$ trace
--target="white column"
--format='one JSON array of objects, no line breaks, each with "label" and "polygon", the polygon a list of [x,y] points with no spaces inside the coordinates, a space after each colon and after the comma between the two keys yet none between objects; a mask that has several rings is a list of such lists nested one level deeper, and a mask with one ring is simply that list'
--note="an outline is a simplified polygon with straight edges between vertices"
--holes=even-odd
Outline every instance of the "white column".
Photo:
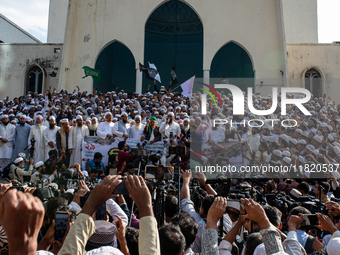
[{"label": "white column", "polygon": [[209,84],[210,74],[210,70],[203,70],[203,82],[206,84],[211,85]]},{"label": "white column", "polygon": [[139,69],[136,69],[136,92],[138,93],[142,93],[142,78],[143,72],[140,72]]}]

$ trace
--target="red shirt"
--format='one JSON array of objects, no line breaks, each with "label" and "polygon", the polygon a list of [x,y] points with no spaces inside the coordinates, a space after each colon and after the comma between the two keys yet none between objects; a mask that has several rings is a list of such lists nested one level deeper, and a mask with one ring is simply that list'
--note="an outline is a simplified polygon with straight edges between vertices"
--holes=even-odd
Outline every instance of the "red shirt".
[{"label": "red shirt", "polygon": [[127,172],[127,168],[129,163],[132,163],[133,159],[133,156],[128,154],[128,153],[124,152],[126,151],[121,150],[118,154],[117,172],[117,173],[121,171],[122,166],[125,161],[126,161],[126,163],[125,167],[122,172]]}]

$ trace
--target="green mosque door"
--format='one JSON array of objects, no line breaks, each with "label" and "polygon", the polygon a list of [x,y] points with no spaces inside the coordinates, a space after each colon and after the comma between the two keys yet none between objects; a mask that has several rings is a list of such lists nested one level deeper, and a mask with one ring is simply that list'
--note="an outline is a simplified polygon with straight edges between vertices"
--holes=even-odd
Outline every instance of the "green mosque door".
[{"label": "green mosque door", "polygon": [[210,77],[214,79],[214,82],[218,82],[223,76],[227,80],[229,84],[235,85],[242,89],[243,91],[247,91],[247,87],[254,87],[254,74],[252,62],[247,52],[241,47],[235,43],[231,42],[222,47],[215,55],[211,64]]},{"label": "green mosque door", "polygon": [[[146,23],[145,30],[144,65],[148,67],[148,62],[155,64],[160,74],[162,84],[157,83],[158,88],[163,84],[167,89],[171,78],[170,71],[176,62],[176,73],[179,84],[196,75],[196,77],[203,77],[203,26],[200,19],[193,9],[186,4],[178,0],[170,0],[157,8],[150,16]],[[148,84],[153,86],[152,82],[143,76],[142,93],[146,91]]]},{"label": "green mosque door", "polygon": [[113,42],[104,48],[98,57],[95,65],[95,69],[101,71],[101,81],[99,82],[93,81],[93,87],[97,89],[103,93],[110,91],[114,91],[116,87],[118,87],[125,90],[125,92],[136,92],[136,66],[134,57],[130,50],[126,46],[121,43],[117,42]]}]

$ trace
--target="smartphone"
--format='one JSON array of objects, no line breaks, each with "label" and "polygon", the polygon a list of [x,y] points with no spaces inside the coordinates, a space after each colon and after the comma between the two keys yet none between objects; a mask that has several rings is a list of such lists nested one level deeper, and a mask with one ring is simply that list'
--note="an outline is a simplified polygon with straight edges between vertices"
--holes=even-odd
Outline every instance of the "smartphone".
[{"label": "smartphone", "polygon": [[124,179],[115,189],[113,192],[113,194],[129,195],[127,194],[129,194],[125,184]]},{"label": "smartphone", "polygon": [[301,226],[311,226],[320,225],[319,221],[316,215],[314,214],[303,214],[303,219],[301,223]]},{"label": "smartphone", "polygon": [[99,207],[96,212],[96,220],[102,220],[106,221],[107,219],[107,215],[106,213],[107,209],[106,202],[104,203],[100,206]]},{"label": "smartphone", "polygon": [[55,215],[55,240],[62,242],[65,236],[70,220],[70,214],[67,212],[57,211]]}]

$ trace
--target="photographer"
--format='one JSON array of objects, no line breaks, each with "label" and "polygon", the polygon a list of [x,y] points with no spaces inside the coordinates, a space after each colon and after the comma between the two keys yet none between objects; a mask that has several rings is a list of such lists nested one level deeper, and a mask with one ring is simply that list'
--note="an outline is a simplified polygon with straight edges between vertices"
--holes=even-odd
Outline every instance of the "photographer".
[{"label": "photographer", "polygon": [[35,164],[35,166],[36,172],[31,175],[30,183],[37,184],[38,180],[39,182],[43,176],[47,178],[48,178],[49,182],[52,182],[54,180],[57,173],[57,170],[53,170],[55,171],[50,175],[47,175],[46,177],[45,170],[46,169],[44,163],[41,161],[40,161]]},{"label": "photographer", "polygon": [[14,167],[12,164],[11,169],[9,175],[9,177],[12,179],[10,180],[19,179],[22,184],[24,181],[24,176],[31,176],[33,170],[31,167],[30,170],[27,171],[26,172],[24,167],[25,163],[23,158],[20,157],[14,160]]}]

